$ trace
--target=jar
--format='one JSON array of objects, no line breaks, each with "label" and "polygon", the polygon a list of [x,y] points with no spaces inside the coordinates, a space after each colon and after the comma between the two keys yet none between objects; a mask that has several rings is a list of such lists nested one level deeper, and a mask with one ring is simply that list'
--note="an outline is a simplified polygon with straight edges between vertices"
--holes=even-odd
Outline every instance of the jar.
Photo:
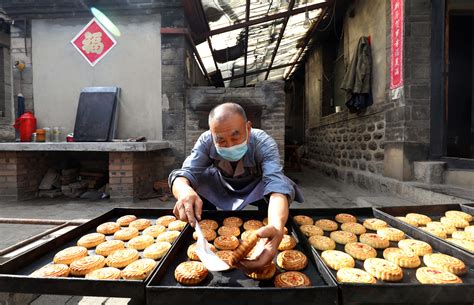
[{"label": "jar", "polygon": [[32,142],[37,142],[37,134],[35,131],[33,134],[32,132],[31,141]]},{"label": "jar", "polygon": [[36,141],[39,142],[45,142],[45,130],[43,129],[37,129],[36,132]]},{"label": "jar", "polygon": [[42,129],[45,131],[45,142],[51,142],[51,129],[48,127],[46,127]]},{"label": "jar", "polygon": [[61,140],[61,128],[59,127],[54,127],[52,133],[52,141],[55,142],[60,142]]}]

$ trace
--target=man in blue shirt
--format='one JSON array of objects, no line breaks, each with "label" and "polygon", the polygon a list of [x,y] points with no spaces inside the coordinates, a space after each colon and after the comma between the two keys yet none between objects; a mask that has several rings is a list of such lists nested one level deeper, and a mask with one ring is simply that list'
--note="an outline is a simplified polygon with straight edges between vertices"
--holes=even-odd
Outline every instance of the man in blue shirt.
[{"label": "man in blue shirt", "polygon": [[200,220],[203,207],[207,209],[216,207],[225,210],[239,210],[250,204],[268,208],[268,225],[258,230],[257,235],[265,241],[262,252],[256,260],[242,261],[242,267],[249,270],[262,268],[270,263],[277,251],[289,213],[289,204],[294,200],[303,202],[303,198],[297,186],[283,174],[277,144],[268,134],[261,130],[252,128],[242,107],[234,103],[224,103],[213,108],[209,115],[209,130],[203,133],[197,141],[191,153],[185,160],[181,169],[174,170],[169,177],[170,187],[177,201],[174,208],[174,213],[179,219],[189,222],[193,227],[196,220]]}]

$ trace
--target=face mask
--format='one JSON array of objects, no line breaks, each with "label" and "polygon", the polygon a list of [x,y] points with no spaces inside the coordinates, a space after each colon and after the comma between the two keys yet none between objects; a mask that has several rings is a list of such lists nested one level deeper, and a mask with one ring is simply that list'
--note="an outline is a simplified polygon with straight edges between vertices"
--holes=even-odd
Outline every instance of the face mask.
[{"label": "face mask", "polygon": [[219,147],[214,143],[215,146],[218,154],[223,158],[226,160],[233,162],[240,160],[245,154],[246,153],[248,148],[247,144],[248,136],[248,129],[247,132],[247,138],[243,143],[239,144],[229,147]]}]

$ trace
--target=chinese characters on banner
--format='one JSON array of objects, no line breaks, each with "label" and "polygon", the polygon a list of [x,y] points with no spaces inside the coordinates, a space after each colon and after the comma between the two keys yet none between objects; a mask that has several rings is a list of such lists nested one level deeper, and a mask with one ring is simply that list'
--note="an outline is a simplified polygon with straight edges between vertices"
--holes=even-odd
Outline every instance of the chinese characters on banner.
[{"label": "chinese characters on banner", "polygon": [[116,44],[115,40],[100,24],[94,17],[71,41],[71,42],[76,49],[87,61],[91,66],[95,66]]},{"label": "chinese characters on banner", "polygon": [[[404,16],[404,0],[391,0],[391,55],[390,78],[390,89],[392,89],[393,98],[398,98],[400,93],[401,88],[403,85],[403,50]],[[393,91],[398,88],[400,88],[399,90]]]}]

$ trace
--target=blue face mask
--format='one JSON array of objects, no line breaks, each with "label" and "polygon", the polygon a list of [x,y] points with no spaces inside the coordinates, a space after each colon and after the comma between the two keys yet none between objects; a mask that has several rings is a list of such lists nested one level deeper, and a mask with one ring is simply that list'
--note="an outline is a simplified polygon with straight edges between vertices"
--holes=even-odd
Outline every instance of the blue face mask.
[{"label": "blue face mask", "polygon": [[244,156],[248,149],[247,143],[248,137],[248,130],[247,133],[247,138],[243,143],[239,144],[229,147],[220,147],[218,146],[214,143],[215,146],[218,154],[223,158],[228,161],[235,162],[239,160]]}]

